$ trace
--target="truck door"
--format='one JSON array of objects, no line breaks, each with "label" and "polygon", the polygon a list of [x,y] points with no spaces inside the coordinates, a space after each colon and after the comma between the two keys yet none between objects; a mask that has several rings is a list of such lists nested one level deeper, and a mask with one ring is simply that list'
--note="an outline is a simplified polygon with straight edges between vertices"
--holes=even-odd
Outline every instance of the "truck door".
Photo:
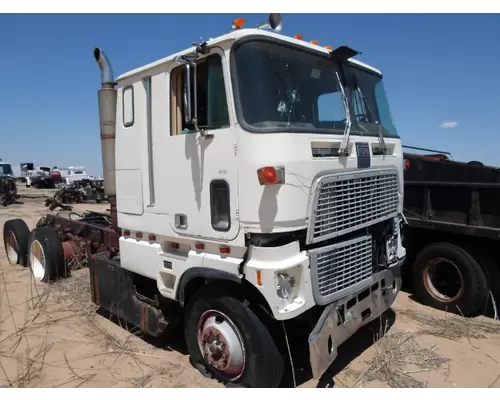
[{"label": "truck door", "polygon": [[[168,186],[165,201],[173,230],[181,235],[194,236],[207,239],[230,240],[238,236],[239,226],[237,217],[238,191],[236,153],[235,155],[236,138],[228,110],[227,91],[228,74],[225,65],[224,53],[218,52],[198,60],[197,69],[197,104],[194,104],[194,95],[191,96],[193,113],[196,106],[199,127],[206,130],[209,137],[205,137],[200,133],[194,131],[194,127],[185,123],[183,94],[185,75],[185,66],[174,64],[170,70],[170,134],[165,142],[165,149],[163,158],[166,162],[160,179]],[[191,67],[191,84],[194,88],[194,71]]]}]

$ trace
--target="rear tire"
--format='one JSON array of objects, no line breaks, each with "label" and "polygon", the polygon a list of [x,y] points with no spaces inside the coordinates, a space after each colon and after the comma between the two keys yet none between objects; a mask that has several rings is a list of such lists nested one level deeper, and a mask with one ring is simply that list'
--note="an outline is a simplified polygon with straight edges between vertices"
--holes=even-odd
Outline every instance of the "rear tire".
[{"label": "rear tire", "polygon": [[[483,269],[487,280],[488,287],[491,292],[498,307],[500,300],[500,267],[493,257],[489,253],[486,249],[482,248],[470,248],[468,250],[473,257],[477,260]],[[490,299],[488,297],[488,307],[492,306]]]},{"label": "rear tire", "polygon": [[34,228],[31,233],[28,245],[28,262],[34,277],[41,282],[47,283],[67,276],[63,247],[57,232],[51,228],[47,227]]},{"label": "rear tire", "polygon": [[215,379],[229,386],[257,388],[278,388],[283,377],[284,363],[281,355],[267,328],[253,312],[246,303],[236,299],[217,284],[209,284],[198,290],[190,301],[186,309],[185,338],[192,364],[204,375]]},{"label": "rear tire", "polygon": [[4,246],[8,260],[12,265],[18,264],[26,267],[27,265],[28,242],[30,234],[30,230],[23,219],[12,219],[5,221],[3,229],[3,234]]},{"label": "rear tire", "polygon": [[422,303],[431,307],[445,311],[461,314],[465,316],[473,316],[483,312],[488,298],[488,284],[485,274],[477,261],[467,252],[463,249],[450,243],[433,243],[422,250],[417,256],[412,268],[414,289],[418,300]]}]

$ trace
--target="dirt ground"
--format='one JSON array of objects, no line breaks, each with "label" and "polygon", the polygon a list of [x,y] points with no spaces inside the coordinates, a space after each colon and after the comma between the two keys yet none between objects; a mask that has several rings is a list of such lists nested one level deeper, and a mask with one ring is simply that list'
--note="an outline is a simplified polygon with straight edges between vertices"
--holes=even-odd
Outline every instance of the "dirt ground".
[{"label": "dirt ground", "polygon": [[[8,264],[2,242],[0,253],[0,387],[221,387],[217,382],[202,377],[190,364],[180,337],[168,337],[160,343],[128,332],[109,319],[97,314],[91,302],[87,269],[76,270],[70,278],[51,285],[35,282],[28,269]],[[295,365],[299,387],[500,387],[500,324],[484,317],[468,320],[424,307],[414,302],[408,294],[401,292],[392,311],[385,316],[385,333],[378,341],[368,329],[360,332],[339,348],[339,356],[321,381],[311,380],[299,365]],[[25,199],[23,204],[13,205],[0,209],[0,225],[10,218],[22,217],[31,229],[45,212],[44,199]],[[103,210],[106,206],[78,205],[75,210],[93,209]]]}]

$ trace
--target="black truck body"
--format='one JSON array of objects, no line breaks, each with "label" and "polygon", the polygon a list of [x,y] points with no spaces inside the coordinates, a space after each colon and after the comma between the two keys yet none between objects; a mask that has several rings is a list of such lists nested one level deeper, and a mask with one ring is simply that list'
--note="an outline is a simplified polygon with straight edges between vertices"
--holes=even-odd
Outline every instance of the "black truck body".
[{"label": "black truck body", "polygon": [[405,281],[411,285],[414,293],[420,302],[433,307],[470,316],[482,313],[488,308],[496,309],[494,300],[500,296],[500,271],[499,267],[500,255],[500,169],[483,165],[478,162],[463,163],[451,160],[446,153],[440,153],[421,155],[408,152],[404,154],[405,171],[404,176],[404,213],[408,223],[404,231],[404,241],[408,255],[405,270]]}]

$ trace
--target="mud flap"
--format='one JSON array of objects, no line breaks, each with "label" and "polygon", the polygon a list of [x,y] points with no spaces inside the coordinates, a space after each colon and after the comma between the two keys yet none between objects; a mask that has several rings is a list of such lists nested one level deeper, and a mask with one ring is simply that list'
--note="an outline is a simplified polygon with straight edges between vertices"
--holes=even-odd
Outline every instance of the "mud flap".
[{"label": "mud flap", "polygon": [[110,314],[127,322],[138,328],[143,332],[155,337],[163,336],[169,324],[166,320],[161,310],[145,302],[138,299],[134,284],[134,274],[131,272],[122,268],[120,264],[119,260],[109,258],[107,253],[102,253],[95,256],[89,267],[89,271],[91,283],[91,292],[92,302],[99,306]]}]

